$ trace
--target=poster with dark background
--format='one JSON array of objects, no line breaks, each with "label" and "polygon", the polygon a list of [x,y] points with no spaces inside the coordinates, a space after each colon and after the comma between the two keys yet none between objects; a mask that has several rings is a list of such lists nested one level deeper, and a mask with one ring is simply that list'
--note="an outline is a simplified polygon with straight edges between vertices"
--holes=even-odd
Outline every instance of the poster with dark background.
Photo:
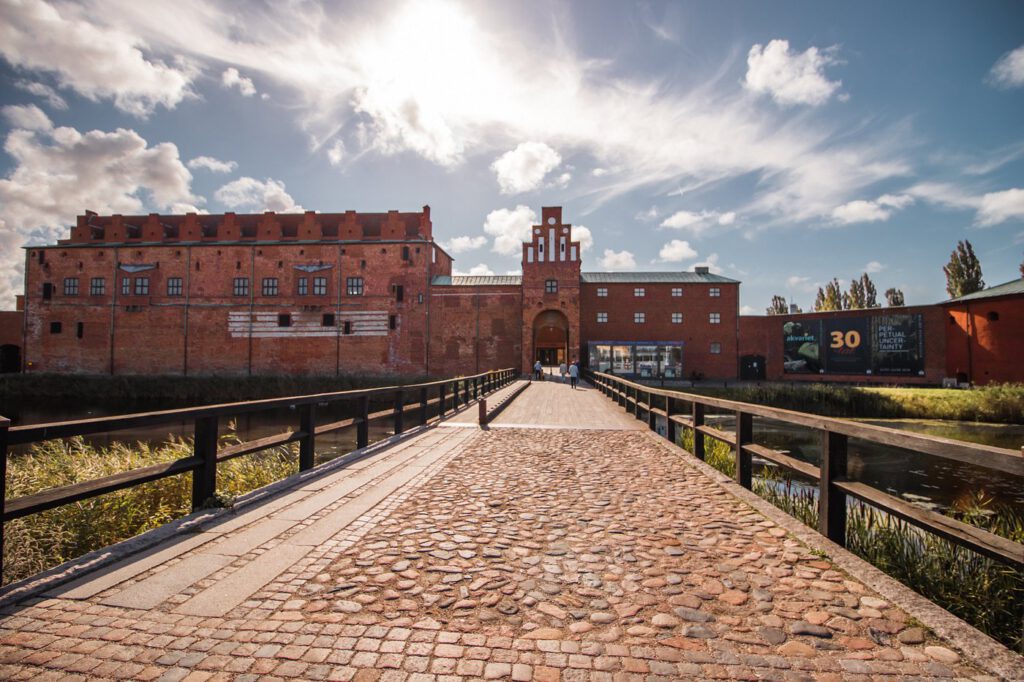
[{"label": "poster with dark background", "polygon": [[872,318],[872,373],[883,375],[918,375],[924,372],[924,348],[923,315],[894,315],[876,316]]},{"label": "poster with dark background", "polygon": [[793,321],[787,322],[783,325],[784,347],[784,373],[818,373],[822,367],[820,359],[820,338],[821,322],[816,319],[806,321]]},{"label": "poster with dark background", "polygon": [[825,350],[825,368],[827,373],[844,374],[866,374],[870,368],[870,339],[869,318],[863,317],[854,318],[836,318],[823,320],[823,334],[821,343]]}]

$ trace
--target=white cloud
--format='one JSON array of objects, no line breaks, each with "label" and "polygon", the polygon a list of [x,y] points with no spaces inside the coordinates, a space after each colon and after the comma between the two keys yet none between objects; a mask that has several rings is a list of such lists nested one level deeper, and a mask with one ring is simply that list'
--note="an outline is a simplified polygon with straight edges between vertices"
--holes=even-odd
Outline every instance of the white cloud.
[{"label": "white cloud", "polygon": [[914,198],[909,195],[886,195],[879,196],[875,201],[859,200],[852,201],[833,209],[831,216],[833,221],[839,224],[849,224],[863,222],[878,222],[888,220],[894,211],[902,209],[914,203]]},{"label": "white cloud", "polygon": [[816,285],[812,283],[809,277],[793,275],[787,278],[786,282],[787,288],[792,290],[807,291],[813,291],[816,289]]},{"label": "white cloud", "polygon": [[483,236],[459,236],[441,244],[449,254],[456,254],[478,249],[486,244],[488,240]]},{"label": "white cloud", "polygon": [[681,210],[671,215],[660,223],[660,227],[690,232],[695,236],[699,236],[708,230],[715,224],[725,227],[735,224],[736,212],[720,213],[716,211],[703,211],[699,213],[685,210]]},{"label": "white cloud", "polygon": [[645,222],[656,220],[661,215],[657,206],[652,206],[648,209],[637,213],[634,217],[637,220]]},{"label": "white cloud", "polygon": [[636,268],[636,264],[634,254],[625,250],[618,252],[609,249],[605,249],[603,255],[599,260],[599,264],[603,269],[612,271],[633,270]]},{"label": "white cloud", "polygon": [[216,173],[230,173],[237,169],[238,165],[236,161],[224,161],[208,156],[203,155],[192,159],[188,162],[188,167],[194,170],[201,168]]},{"label": "white cloud", "polygon": [[815,106],[824,104],[841,85],[841,81],[829,81],[824,72],[826,67],[837,63],[834,47],[820,50],[812,45],[803,54],[791,52],[788,41],[776,39],[763,46],[759,44],[753,45],[748,54],[748,69],[744,85],[753,92],[770,95],[779,105],[807,104]]},{"label": "white cloud", "polygon": [[1013,219],[1019,219],[1024,218],[1024,189],[1014,188],[1003,191],[988,193],[981,197],[980,204],[975,219],[975,224],[982,227],[992,226]]},{"label": "white cloud", "polygon": [[522,242],[530,240],[532,226],[537,223],[537,215],[530,207],[519,205],[514,209],[499,209],[492,211],[487,215],[483,228],[484,232],[494,238],[493,251],[505,255],[520,255],[522,247]]},{"label": "white cloud", "polygon": [[740,309],[740,315],[754,315],[757,311],[752,307],[748,305],[743,305]]},{"label": "white cloud", "polygon": [[597,167],[599,168],[594,168],[591,172],[592,177],[600,177],[605,175],[608,173],[608,169]]},{"label": "white cloud", "polygon": [[697,251],[690,246],[689,242],[677,239],[673,239],[661,248],[659,254],[659,260],[663,262],[679,262],[696,258],[698,255]]},{"label": "white cloud", "polygon": [[345,157],[346,148],[343,140],[337,139],[328,150],[327,154],[329,162],[332,166],[336,166],[341,165]]},{"label": "white cloud", "polygon": [[261,181],[245,176],[226,184],[217,190],[214,195],[216,199],[231,209],[238,209],[254,212],[273,211],[283,213],[294,213],[303,212],[304,208],[296,203],[286,190],[284,183],[270,178]]},{"label": "white cloud", "polygon": [[553,149],[543,142],[525,142],[520,144],[513,150],[505,153],[492,163],[491,169],[495,172],[502,194],[516,194],[536,189],[543,181],[545,176],[561,163],[561,156]]},{"label": "white cloud", "polygon": [[736,216],[736,212],[727,212],[719,215],[718,220],[719,225],[726,226],[731,225],[735,222]]},{"label": "white cloud", "polygon": [[574,225],[572,228],[572,235],[575,241],[580,242],[580,248],[582,252],[588,251],[593,245],[593,236],[591,231],[588,227],[581,225]]},{"label": "white cloud", "polygon": [[40,108],[34,105],[10,105],[2,107],[2,114],[10,123],[12,127],[26,130],[37,131],[47,131],[52,129],[53,125],[49,118]]},{"label": "white cloud", "polygon": [[555,181],[555,185],[560,188],[564,188],[567,187],[571,180],[572,174],[568,172],[563,172]]},{"label": "white cloud", "polygon": [[718,264],[719,260],[719,255],[716,253],[712,253],[702,262],[695,263],[692,267],[704,266],[709,268],[710,273],[715,274],[722,274],[723,270]]},{"label": "white cloud", "polygon": [[12,169],[0,183],[0,307],[9,307],[14,293],[20,293],[23,287],[23,254],[19,247],[34,244],[52,243],[68,236],[68,226],[74,223],[75,217],[87,208],[103,213],[139,214],[149,209],[172,210],[183,204],[193,205],[203,200],[191,194],[191,173],[181,162],[175,145],[167,142],[151,146],[133,130],[119,129],[113,132],[93,131],[82,133],[73,128],[61,127],[45,132],[15,130],[8,134],[3,148],[13,161]]},{"label": "white cloud", "polygon": [[456,269],[453,269],[453,274],[457,276],[493,276],[495,273],[485,264],[479,264],[470,268],[469,272],[462,272]]},{"label": "white cloud", "polygon": [[885,265],[877,261],[874,260],[867,263],[864,267],[864,272],[870,274],[874,274],[880,272],[885,269]]},{"label": "white cloud", "polygon": [[15,82],[15,86],[32,94],[44,99],[51,108],[59,110],[66,110],[68,107],[67,102],[50,86],[42,83],[25,80],[20,80]]},{"label": "white cloud", "polygon": [[71,89],[92,100],[112,99],[116,107],[135,116],[146,117],[159,105],[172,109],[190,93],[193,70],[182,62],[170,67],[162,61],[148,58],[143,54],[143,41],[131,32],[97,25],[87,18],[92,14],[87,8],[70,4],[55,6],[41,0],[23,0],[15,3],[5,3],[4,19],[0,24],[0,54],[16,67],[53,73],[61,87]]},{"label": "white cloud", "polygon": [[1004,88],[1011,88],[1024,86],[1024,45],[1006,53],[993,65],[988,78],[991,83]]},{"label": "white cloud", "polygon": [[229,67],[222,73],[221,80],[224,87],[230,89],[236,87],[243,96],[250,97],[256,94],[256,89],[253,82],[250,78],[242,76],[238,70],[233,67]]}]

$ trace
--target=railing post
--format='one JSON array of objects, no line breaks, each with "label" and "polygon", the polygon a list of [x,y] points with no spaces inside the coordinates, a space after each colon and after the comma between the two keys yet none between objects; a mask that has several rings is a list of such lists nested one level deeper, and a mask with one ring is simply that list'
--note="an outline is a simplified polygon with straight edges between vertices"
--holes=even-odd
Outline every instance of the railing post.
[{"label": "railing post", "polygon": [[7,444],[10,424],[10,420],[0,416],[0,585],[3,585],[3,575],[4,521],[3,517],[4,501],[6,497]]},{"label": "railing post", "polygon": [[357,449],[365,448],[368,444],[369,418],[369,397],[365,395],[358,398],[357,406],[358,412],[357,416],[359,420],[357,427]]},{"label": "railing post", "polygon": [[421,425],[425,425],[428,420],[428,411],[429,393],[427,387],[420,388],[420,421]]},{"label": "railing post", "polygon": [[439,399],[438,416],[439,418],[444,416],[446,409],[446,382],[442,382],[439,387]]},{"label": "railing post", "polygon": [[670,396],[666,396],[665,399],[666,425],[666,437],[674,446],[676,443],[676,425],[672,418],[672,412],[673,400]]},{"label": "railing post", "polygon": [[463,384],[463,389],[464,393],[463,400],[463,405],[467,405],[470,403],[472,394],[471,390],[472,386],[472,381],[469,379],[464,379]]},{"label": "railing post", "polygon": [[459,387],[459,383],[457,379],[452,382],[452,407],[453,411],[458,411],[460,402]]},{"label": "railing post", "polygon": [[216,474],[218,435],[218,417],[214,416],[196,417],[194,429],[194,455],[203,461],[192,473],[192,507],[193,511],[200,509],[216,492]]},{"label": "railing post", "polygon": [[487,415],[487,403],[486,399],[481,399],[478,403],[478,421],[481,426],[485,426],[488,420]]},{"label": "railing post", "polygon": [[705,435],[697,428],[704,426],[705,420],[705,406],[701,403],[694,401],[692,405],[693,439],[693,453],[699,460],[705,460]]},{"label": "railing post", "polygon": [[749,452],[744,451],[743,445],[753,442],[752,414],[736,411],[735,436],[736,440],[735,453],[735,479],[742,487],[750,489],[752,485],[752,458]]},{"label": "railing post", "polygon": [[845,546],[847,506],[845,493],[834,485],[834,480],[847,476],[847,459],[848,439],[846,435],[823,430],[821,451],[819,489],[819,531],[838,545]]},{"label": "railing post", "polygon": [[305,471],[310,469],[314,466],[315,450],[315,432],[316,424],[315,409],[315,404],[310,403],[300,406],[300,422],[299,429],[304,435],[300,441],[299,464],[300,471]]},{"label": "railing post", "polygon": [[402,433],[404,429],[404,391],[398,390],[395,395],[394,406],[394,434],[397,435]]},{"label": "railing post", "polygon": [[655,431],[656,429],[657,418],[656,414],[653,410],[653,399],[654,395],[649,390],[647,393],[648,415],[648,425],[650,430]]}]

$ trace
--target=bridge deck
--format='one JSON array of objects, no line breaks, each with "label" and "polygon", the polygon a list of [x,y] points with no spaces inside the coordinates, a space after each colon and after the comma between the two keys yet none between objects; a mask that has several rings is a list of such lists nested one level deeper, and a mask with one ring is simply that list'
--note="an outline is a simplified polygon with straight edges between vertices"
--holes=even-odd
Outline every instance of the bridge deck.
[{"label": "bridge deck", "polygon": [[4,610],[0,625],[0,679],[255,679],[259,678],[452,680],[477,678],[526,680],[726,678],[769,679],[979,676],[978,670],[937,639],[910,624],[907,616],[691,466],[594,391],[540,382],[530,387],[489,429],[434,427],[354,464],[327,472],[257,506],[220,519],[201,530]]}]

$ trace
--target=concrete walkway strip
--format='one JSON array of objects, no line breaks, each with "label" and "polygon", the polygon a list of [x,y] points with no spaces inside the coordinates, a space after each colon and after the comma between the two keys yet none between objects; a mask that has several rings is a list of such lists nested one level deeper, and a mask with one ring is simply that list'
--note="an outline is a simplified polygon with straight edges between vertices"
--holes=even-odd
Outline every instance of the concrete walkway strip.
[{"label": "concrete walkway strip", "polygon": [[271,539],[295,526],[299,522],[278,518],[270,518],[251,525],[243,531],[229,536],[215,545],[204,548],[204,553],[218,554],[228,556],[241,556],[250,552]]},{"label": "concrete walkway strip", "polygon": [[112,595],[100,600],[102,604],[139,609],[152,609],[170,597],[179,593],[196,582],[210,575],[231,563],[235,557],[211,554],[193,554],[173,566]]}]

